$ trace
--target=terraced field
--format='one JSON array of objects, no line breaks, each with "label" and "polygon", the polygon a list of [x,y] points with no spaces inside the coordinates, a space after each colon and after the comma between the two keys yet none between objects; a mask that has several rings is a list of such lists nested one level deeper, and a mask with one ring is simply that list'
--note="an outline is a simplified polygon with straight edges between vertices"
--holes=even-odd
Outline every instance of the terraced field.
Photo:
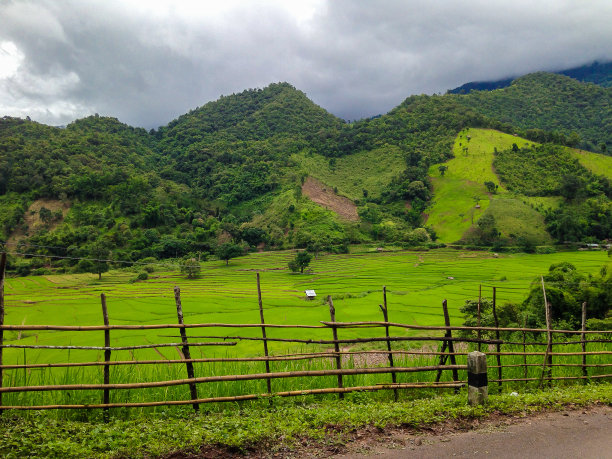
[{"label": "terraced field", "polygon": [[[100,282],[94,275],[61,275],[8,279],[6,285],[7,324],[25,324],[94,325],[102,323],[100,293],[106,293],[111,324],[137,324],[176,323],[176,312],[173,290],[175,285],[180,286],[186,323],[259,323],[256,281],[256,271],[260,271],[266,322],[283,324],[316,324],[329,318],[328,306],[322,300],[328,295],[333,295],[338,321],[381,320],[382,285],[387,285],[391,321],[428,325],[442,325],[441,301],[448,299],[453,324],[460,324],[459,308],[465,300],[477,297],[479,284],[483,284],[483,295],[490,296],[492,286],[498,286],[498,301],[520,302],[525,296],[531,281],[546,270],[551,263],[570,261],[582,269],[595,273],[607,260],[605,252],[580,252],[543,255],[512,254],[495,257],[490,253],[442,249],[422,252],[364,252],[347,255],[324,255],[311,263],[312,273],[301,275],[291,274],[286,267],[292,252],[258,253],[232,260],[227,268],[224,262],[214,261],[203,263],[202,278],[190,281],[167,269],[152,274],[150,280],[129,284],[134,272],[116,271],[105,274]],[[59,345],[103,345],[103,332],[42,332],[26,333],[6,332],[9,343]],[[180,341],[177,333],[154,331],[112,331],[113,346]],[[226,353],[248,355],[261,353],[261,342],[244,341],[232,348],[206,348],[206,354],[222,355]],[[66,359],[68,351],[27,351],[27,361],[45,362]],[[177,357],[176,350],[171,347],[137,352],[139,358]],[[10,349],[5,352],[5,361],[22,361],[24,357],[22,350]],[[90,359],[98,351],[71,351],[70,360]],[[328,331],[304,330],[301,337],[331,338]],[[235,333],[228,329],[208,329],[196,333],[219,336]],[[295,337],[295,331],[271,330],[269,337]],[[303,290],[315,288],[318,300],[305,301]],[[125,351],[114,354],[117,359],[130,359],[134,356]],[[272,352],[285,350],[288,345],[271,343]],[[242,334],[260,335],[258,329],[244,329]],[[355,336],[356,331],[345,330],[343,337]]]},{"label": "terraced field", "polygon": [[[540,205],[544,208],[557,207],[562,198],[558,197],[528,197],[523,195],[509,193],[497,176],[492,165],[495,150],[510,149],[515,142],[520,147],[538,144],[519,137],[488,129],[468,129],[459,133],[453,147],[454,158],[443,164],[448,167],[443,176],[439,169],[440,164],[431,166],[429,171],[434,187],[434,196],[431,207],[427,210],[427,224],[435,229],[441,242],[451,243],[458,241],[464,234],[487,210],[493,215],[503,236],[512,238],[512,234],[523,235],[538,244],[548,244],[552,240],[545,230],[543,215],[532,208]],[[612,177],[612,157],[568,148],[571,154],[578,159],[583,166],[593,172],[608,177]],[[487,180],[499,185],[496,194],[488,193],[484,185]],[[497,204],[490,208],[491,203]]]}]

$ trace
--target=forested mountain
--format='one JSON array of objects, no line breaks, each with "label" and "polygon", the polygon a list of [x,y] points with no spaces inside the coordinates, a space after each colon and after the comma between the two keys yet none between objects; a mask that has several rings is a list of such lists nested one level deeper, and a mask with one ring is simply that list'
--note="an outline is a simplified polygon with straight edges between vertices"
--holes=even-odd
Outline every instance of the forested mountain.
[{"label": "forested mountain", "polygon": [[[555,72],[550,72],[567,76],[581,82],[592,83],[605,87],[612,87],[612,62],[600,63],[596,61],[591,64]],[[483,81],[466,83],[456,88],[449,90],[448,93],[455,94],[466,94],[472,91],[487,91],[504,88],[509,86],[515,78],[506,78],[501,80],[491,81]]]},{"label": "forested mountain", "polygon": [[271,84],[266,89],[248,90],[236,95],[227,96],[185,114],[154,133],[163,162],[161,173],[163,177],[189,185],[198,196],[209,199],[218,199],[230,205],[256,197],[276,189],[281,179],[278,168],[287,165],[289,155],[307,145],[306,139],[314,137],[321,130],[337,128],[344,122],[315,105],[301,92],[286,83]]},{"label": "forested mountain", "polygon": [[559,142],[574,146],[579,146],[585,150],[607,152],[612,146],[612,88],[605,88],[592,84],[581,83],[569,77],[542,72],[525,76],[513,81],[509,87],[493,91],[476,91],[460,96],[454,95],[460,102],[485,115],[524,130],[533,130],[526,136],[542,142],[536,129],[563,134],[564,138]]},{"label": "forested mountain", "polygon": [[[107,265],[78,258],[110,259],[128,261],[195,256],[203,257],[233,247],[236,253],[258,246],[345,250],[347,243],[378,240],[412,245],[432,243],[436,233],[425,226],[427,208],[435,198],[430,169],[452,158],[455,139],[466,128],[484,127],[525,135],[535,141],[585,145],[602,149],[612,146],[612,107],[609,90],[550,74],[534,74],[517,80],[508,88],[491,92],[475,92],[468,95],[412,96],[385,115],[352,123],[344,122],[310,101],[305,94],[284,82],[227,96],[193,110],[156,130],[147,131],[126,125],[113,118],[93,116],[78,120],[62,129],[10,117],[0,119],[0,228],[10,251],[33,254],[33,259],[13,259],[11,267],[22,273],[51,266],[82,271],[103,270]],[[609,194],[608,179],[589,175],[581,169],[579,180],[598,186],[598,196]],[[517,165],[500,153],[499,160],[511,165],[503,171],[511,188]],[[532,183],[559,189],[553,175],[540,183],[536,174]],[[602,204],[603,213],[609,212],[609,199]],[[593,232],[600,238],[606,229]]]}]

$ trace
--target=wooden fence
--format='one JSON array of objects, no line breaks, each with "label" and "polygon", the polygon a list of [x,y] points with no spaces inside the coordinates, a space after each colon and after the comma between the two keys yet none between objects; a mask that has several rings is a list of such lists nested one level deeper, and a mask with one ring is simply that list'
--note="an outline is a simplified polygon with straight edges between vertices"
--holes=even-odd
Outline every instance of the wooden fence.
[{"label": "wooden fence", "polygon": [[[557,380],[594,380],[612,378],[605,370],[612,366],[612,345],[609,338],[612,331],[591,331],[583,330],[552,330],[549,325],[547,329],[451,326],[446,300],[441,303],[445,326],[423,326],[390,322],[385,290],[383,286],[382,321],[354,322],[337,322],[332,297],[327,298],[331,320],[315,325],[269,324],[265,322],[258,274],[258,287],[260,323],[252,324],[208,323],[189,324],[184,321],[179,287],[175,287],[175,300],[178,320],[176,324],[113,325],[109,322],[105,294],[101,295],[103,325],[79,326],[41,325],[4,325],[4,301],[0,294],[0,414],[6,410],[72,409],[102,408],[106,420],[109,408],[148,407],[175,405],[192,405],[196,411],[204,403],[250,400],[257,398],[299,396],[318,394],[336,394],[340,397],[349,392],[390,390],[397,400],[399,390],[414,389],[458,389],[466,384],[465,365],[457,364],[457,358],[464,360],[468,350],[465,344],[459,350],[456,345],[463,342],[473,346],[487,346],[486,353],[495,357],[497,364],[489,367],[496,371],[496,378],[488,380],[497,384],[501,392],[503,383],[536,381],[540,384]],[[27,385],[3,385],[3,374],[9,371],[68,367],[102,367],[102,381],[76,384]],[[3,331],[53,331],[104,332],[103,346],[79,346],[4,344]],[[64,349],[104,351],[104,361],[41,363],[6,364],[2,360],[3,349]],[[2,394],[45,391],[101,391],[100,403],[82,404],[2,405]],[[113,383],[110,378],[110,367],[126,365],[138,366],[161,365],[185,365],[186,378],[157,381]],[[111,347],[111,331],[116,330],[162,330],[175,329],[180,332],[180,342]],[[110,391],[174,387],[188,385],[190,397],[185,399],[110,403]],[[192,358],[190,348],[209,346],[232,346],[243,340],[261,341],[264,355],[252,357],[224,357]],[[219,397],[200,397],[197,390],[204,384],[266,380],[266,393],[241,393]],[[265,373],[196,375],[194,363],[261,362],[265,364]],[[180,347],[179,360],[111,360],[114,351],[159,348]],[[311,378],[334,376],[335,383],[329,387],[274,391],[272,381],[288,378]],[[290,371],[271,371],[270,362],[311,361],[317,359],[331,361],[331,368]],[[274,329],[295,330],[304,329],[329,331],[329,339],[273,338],[267,332]],[[303,346],[316,345],[317,351],[271,355],[268,346],[272,341]],[[345,377],[357,375],[382,375],[391,375],[391,381],[369,385],[347,385]],[[345,364],[347,358],[373,354],[386,356],[385,363],[360,367]],[[235,330],[232,334],[191,337],[218,341],[189,341],[188,332],[209,328]],[[433,365],[398,365],[398,356],[434,356],[438,361]],[[346,329],[362,330],[367,328],[383,329],[381,336],[341,338]],[[552,376],[552,367],[579,367],[582,371],[580,375]],[[435,379],[431,377],[411,382],[398,383],[398,375],[407,374],[435,374]],[[503,369],[524,367],[524,377],[503,378]],[[401,349],[401,344],[433,342],[438,348]],[[384,349],[352,350],[346,346],[365,343],[381,345]],[[555,345],[579,345],[582,349],[577,352],[554,352]],[[262,337],[239,335],[245,328],[260,329]],[[564,363],[557,360],[569,356],[582,356],[581,363]],[[529,367],[542,368],[538,377],[527,377]],[[595,351],[587,351],[587,343],[604,343]],[[502,346],[522,346],[522,351],[502,351]],[[523,356],[523,363],[503,363],[502,357],[516,361],[517,356]],[[555,340],[554,336],[579,336],[578,340]],[[541,356],[542,363],[527,362],[527,356]],[[418,336],[405,336],[406,329],[424,332]],[[598,356],[598,363],[589,363],[587,356]],[[543,346],[543,351],[528,350],[528,346]],[[535,336],[546,335],[546,341],[534,341]],[[404,334],[392,335],[391,330],[403,330]],[[452,377],[442,378],[444,371],[451,372]],[[320,348],[333,345],[333,350]],[[604,373],[594,374],[593,369]]]}]

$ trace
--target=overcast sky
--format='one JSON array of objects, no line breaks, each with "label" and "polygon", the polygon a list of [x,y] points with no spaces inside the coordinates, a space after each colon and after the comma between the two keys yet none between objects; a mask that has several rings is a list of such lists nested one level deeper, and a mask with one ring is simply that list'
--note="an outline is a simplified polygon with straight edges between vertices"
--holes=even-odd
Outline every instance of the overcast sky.
[{"label": "overcast sky", "polygon": [[218,97],[251,88],[264,87],[272,82],[287,81],[306,93],[313,101],[340,117],[351,120],[386,112],[412,94],[443,92],[469,81],[497,79],[538,70],[558,70],[591,62],[612,60],[612,1],[608,0],[396,0],[367,0],[188,1],[116,0],[0,0],[0,115],[27,117],[56,126],[93,113],[117,117],[128,124],[149,128],[164,125],[177,116]]}]

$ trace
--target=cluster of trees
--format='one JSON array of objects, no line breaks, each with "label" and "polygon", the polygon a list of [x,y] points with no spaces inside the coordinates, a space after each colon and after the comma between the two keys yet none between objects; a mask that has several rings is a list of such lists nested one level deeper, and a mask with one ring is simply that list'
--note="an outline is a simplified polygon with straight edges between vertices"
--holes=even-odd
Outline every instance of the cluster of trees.
[{"label": "cluster of trees", "polygon": [[559,242],[593,242],[609,238],[612,233],[612,206],[610,200],[612,196],[612,185],[606,177],[593,174],[584,167],[565,148],[551,144],[546,144],[536,147],[518,148],[515,143],[511,149],[496,152],[493,164],[497,172],[509,190],[514,191],[530,196],[560,196],[564,198],[559,208],[545,210],[545,220],[548,232]]},{"label": "cluster of trees", "polygon": [[593,174],[580,164],[578,160],[562,147],[554,144],[545,144],[533,147],[518,148],[515,143],[511,149],[496,151],[493,164],[498,175],[508,189],[529,196],[562,196],[569,200],[601,195],[612,196],[612,186],[607,178]]},{"label": "cluster of trees", "polygon": [[[504,328],[523,327],[546,328],[546,313],[544,307],[544,292],[542,286],[543,278],[546,294],[546,298],[550,306],[552,327],[556,329],[580,329],[582,318],[582,304],[586,302],[587,320],[587,329],[608,330],[612,327],[611,309],[612,305],[612,272],[609,271],[612,265],[603,266],[598,275],[583,274],[573,265],[566,262],[550,265],[548,273],[534,280],[527,298],[520,304],[507,303],[495,306],[499,325]],[[464,326],[478,326],[478,300],[468,300],[460,309],[464,316]],[[495,327],[492,304],[491,299],[481,299],[480,304],[481,317],[480,322],[483,327]]]},{"label": "cluster of trees", "polygon": [[552,142],[594,151],[609,153],[612,143],[612,91],[608,88],[582,83],[566,76],[540,72],[515,79],[510,86],[494,91],[475,91],[465,95],[451,95],[459,102],[485,115],[515,127],[515,133],[539,142]]},{"label": "cluster of trees", "polygon": [[[549,93],[575,91],[567,82],[538,76],[507,88],[509,92],[493,96],[412,96],[384,116],[347,123],[326,112],[289,84],[281,83],[224,97],[189,112],[157,130],[147,131],[120,123],[117,119],[95,115],[79,120],[62,129],[10,117],[0,118],[0,230],[5,241],[16,230],[23,234],[32,254],[89,258],[97,245],[108,248],[108,260],[136,261],[145,258],[193,258],[195,254],[219,254],[226,241],[245,250],[260,245],[306,248],[316,254],[320,250],[345,251],[349,243],[367,240],[398,241],[414,245],[435,241],[435,233],[423,227],[422,214],[433,196],[428,174],[429,166],[450,159],[453,140],[460,130],[470,127],[488,127],[512,132],[512,116],[496,121],[486,115],[500,116],[495,104],[517,105],[513,98],[529,93],[525,85],[546,86]],[[546,146],[525,151],[500,152],[496,158],[496,168],[511,189],[535,195],[561,194],[566,198],[566,204],[546,217],[551,233],[560,240],[601,238],[610,233],[610,182],[587,172],[556,147]],[[360,224],[341,223],[328,211],[301,197],[300,179],[309,172],[300,170],[292,158],[293,153],[321,154],[331,161],[348,154],[389,147],[404,154],[404,165],[376,197],[365,191],[359,203]],[[65,217],[41,212],[42,228],[27,228],[24,217],[31,203],[40,198],[60,200],[71,209]],[[528,133],[535,138],[576,144],[578,137],[570,132],[544,123]],[[483,219],[475,230],[479,239],[492,241],[497,230],[495,222]],[[66,258],[54,264],[65,269],[95,269],[87,264]],[[39,269],[40,262],[33,259],[20,262],[20,270]],[[597,122],[606,123],[605,97],[593,105],[602,109]],[[578,104],[592,90],[583,88],[571,97]],[[590,134],[577,123],[576,134],[588,141]],[[584,115],[594,120],[590,104]]]}]

